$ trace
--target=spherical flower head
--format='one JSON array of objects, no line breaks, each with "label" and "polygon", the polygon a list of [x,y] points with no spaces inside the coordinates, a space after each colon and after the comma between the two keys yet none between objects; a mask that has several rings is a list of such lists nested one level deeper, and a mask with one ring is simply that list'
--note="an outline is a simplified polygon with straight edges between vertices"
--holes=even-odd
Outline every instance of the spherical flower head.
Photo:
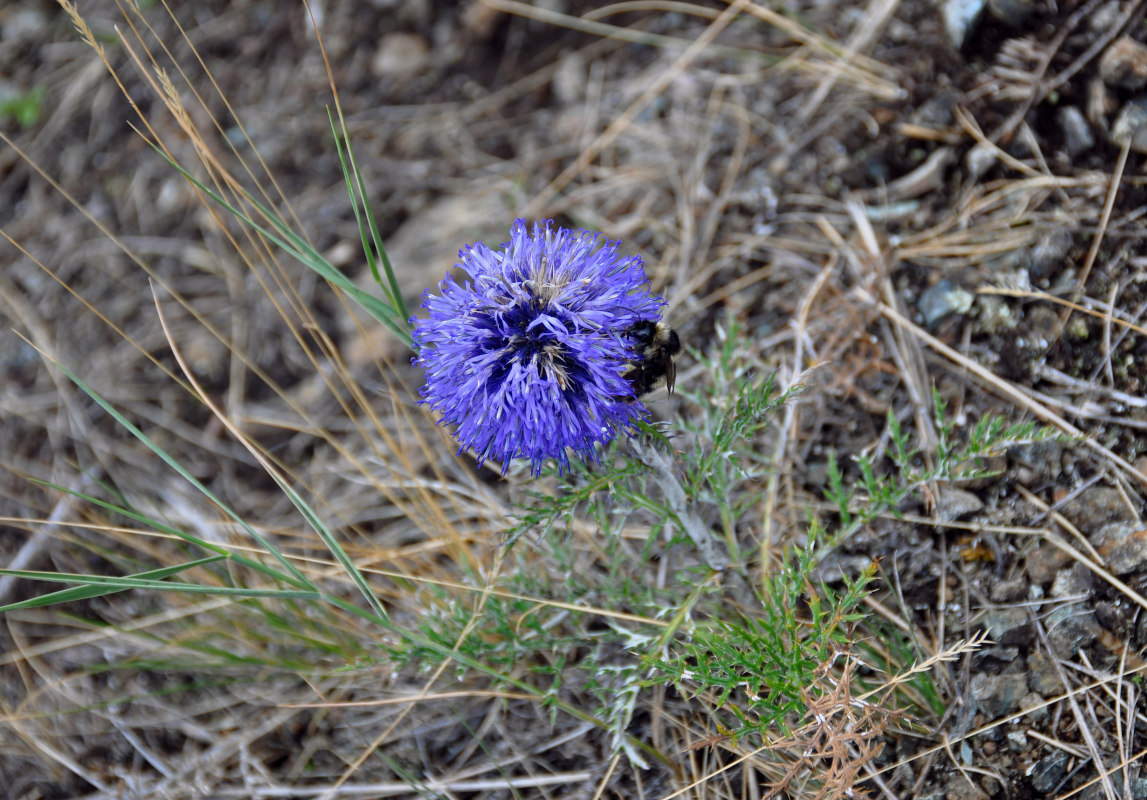
[{"label": "spherical flower head", "polygon": [[424,293],[422,306],[430,317],[414,320],[415,364],[426,370],[422,402],[441,414],[442,422],[454,425],[460,453],[470,448],[480,464],[489,457],[502,461],[504,473],[513,458],[529,458],[536,476],[547,458],[555,458],[561,471],[569,467],[568,448],[588,460],[596,460],[595,444],[609,442],[620,431],[629,431],[648,414],[623,374],[628,363],[639,355],[626,329],[641,320],[659,321],[665,301],[649,291],[641,258],[619,256],[619,242],[602,241],[599,234],[556,227],[551,221],[535,223],[531,232],[520,218],[513,224],[510,240],[495,251],[480,242],[462,248],[458,265],[472,278],[460,284],[449,274],[439,283],[439,294]]}]

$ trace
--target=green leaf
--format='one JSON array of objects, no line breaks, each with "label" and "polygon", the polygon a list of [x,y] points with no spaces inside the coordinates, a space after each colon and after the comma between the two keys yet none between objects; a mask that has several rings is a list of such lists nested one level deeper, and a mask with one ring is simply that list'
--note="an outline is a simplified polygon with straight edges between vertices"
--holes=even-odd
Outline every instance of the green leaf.
[{"label": "green leaf", "polygon": [[252,205],[273,228],[274,232],[259,224],[247,214],[190,174],[156,146],[156,151],[199,190],[221,205],[242,222],[352,298],[374,318],[388,328],[406,344],[413,348],[413,340],[404,304],[400,306],[402,311],[375,296],[360,289],[346,276],[332,265],[303,238],[297,234],[276,214],[262,205],[243,189],[237,189],[245,200]]},{"label": "green leaf", "polygon": [[[42,607],[100,596],[117,592],[124,589],[92,585],[87,585],[59,591],[0,607],[0,613],[29,608]],[[213,556],[182,564],[139,573],[126,578],[132,580],[159,580],[189,569],[210,564],[223,559],[223,555]],[[20,571],[0,570],[1,573],[16,575]],[[40,579],[39,575],[55,573],[32,573],[32,579]]]},{"label": "green leaf", "polygon": [[[208,586],[199,584],[175,583],[160,579],[147,578],[139,576],[113,577],[95,575],[0,569],[0,575],[52,582],[80,584],[76,591],[100,587],[96,594],[101,594],[128,589],[145,589],[166,591],[175,590],[181,592],[252,597],[307,598],[316,599],[321,595],[316,591],[308,591],[269,589],[256,589]],[[199,561],[173,568],[178,571],[194,566],[199,566]],[[213,558],[201,560],[205,562],[217,560]]]}]

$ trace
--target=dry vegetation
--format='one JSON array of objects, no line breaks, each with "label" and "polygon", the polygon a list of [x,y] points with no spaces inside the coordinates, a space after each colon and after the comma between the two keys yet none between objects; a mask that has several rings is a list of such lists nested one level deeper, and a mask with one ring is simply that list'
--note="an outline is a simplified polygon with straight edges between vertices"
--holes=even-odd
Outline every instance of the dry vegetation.
[{"label": "dry vegetation", "polygon": [[[983,20],[961,53],[950,44],[932,2],[620,2],[406,1],[298,2],[80,3],[75,13],[35,0],[0,7],[0,316],[0,560],[11,568],[122,577],[201,557],[180,534],[275,567],[257,533],[336,603],[136,589],[4,614],[0,631],[0,780],[9,797],[491,797],[1147,797],[1141,651],[1147,643],[1143,331],[1142,154],[1115,122],[1138,89],[1103,77],[1117,36],[1144,40],[1141,3],[1034,4],[1020,21]],[[515,215],[601,230],[641,255],[691,353],[681,359],[678,396],[651,403],[682,454],[699,442],[738,377],[772,375],[779,390],[804,385],[748,439],[757,471],[735,484],[736,524],[698,512],[733,562],[710,571],[695,542],[596,500],[505,548],[505,534],[537,490],[560,495],[559,481],[476,468],[417,402],[420,380],[403,345],[354,303],[197,191],[150,143],[228,198],[240,187],[276,210],[330,262],[371,290],[327,117],[333,79],[387,250],[409,303],[444,275],[465,242],[503,242]],[[721,614],[758,614],[756,595],[809,535],[811,517],[836,531],[841,509],[827,500],[833,452],[850,487],[863,482],[858,457],[891,475],[898,440],[889,419],[900,420],[926,481],[894,508],[865,519],[817,567],[830,584],[874,570],[862,611],[800,694],[801,708],[762,738],[737,734],[750,698],[677,678],[659,681],[638,652],[670,656]],[[952,483],[930,473],[988,416],[1047,424],[1067,436],[991,453],[992,476]],[[364,616],[367,602],[280,484],[311,505],[389,614],[388,627]],[[273,586],[254,567],[229,559],[179,576],[207,588]],[[65,366],[184,468],[180,476],[59,369]],[[1084,108],[1096,142],[1072,153],[1060,108]],[[0,605],[63,587],[0,576]]]}]

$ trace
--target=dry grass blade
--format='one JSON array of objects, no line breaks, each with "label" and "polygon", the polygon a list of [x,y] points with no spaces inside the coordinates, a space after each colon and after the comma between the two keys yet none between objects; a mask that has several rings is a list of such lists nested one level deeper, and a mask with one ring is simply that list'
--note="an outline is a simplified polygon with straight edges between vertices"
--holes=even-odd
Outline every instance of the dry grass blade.
[{"label": "dry grass blade", "polygon": [[1083,265],[1075,293],[1075,301],[1084,295],[1088,278],[1093,268],[1111,216],[1114,205],[1123,177],[1132,143],[1129,138],[1122,147],[1112,175],[1102,210],[1097,231],[1094,236]]},{"label": "dry grass blade", "polygon": [[981,379],[987,387],[1025,408],[1038,418],[1058,428],[1068,435],[1083,440],[1085,444],[1125,472],[1127,476],[1140,483],[1147,484],[1147,476],[1137,470],[1127,461],[1094,440],[1087,438],[1083,432],[1058,415],[1031,399],[1021,388],[1002,380],[996,375],[968,359],[924,331],[891,308],[877,302],[882,313],[897,325],[909,330],[911,334]]},{"label": "dry grass blade", "polygon": [[706,30],[688,45],[684,52],[645,89],[637,99],[632,102],[623,114],[616,119],[565,169],[540,192],[535,196],[524,212],[526,216],[536,216],[543,212],[557,195],[630,126],[639,113],[668,87],[672,81],[688,67],[738,15],[749,4],[749,0],[736,0],[713,21]]}]

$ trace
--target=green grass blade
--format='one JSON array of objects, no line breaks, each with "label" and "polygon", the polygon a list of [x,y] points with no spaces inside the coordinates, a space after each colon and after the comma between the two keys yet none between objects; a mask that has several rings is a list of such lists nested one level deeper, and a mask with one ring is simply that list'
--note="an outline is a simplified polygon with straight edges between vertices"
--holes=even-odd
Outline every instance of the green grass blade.
[{"label": "green grass blade", "polygon": [[281,219],[243,190],[239,189],[244,198],[264,216],[274,228],[274,232],[259,224],[254,219],[197,179],[156,147],[157,152],[198,189],[227,210],[242,222],[351,297],[373,317],[388,328],[406,344],[412,348],[413,341],[408,322],[408,317],[375,296],[358,288],[349,278],[327,261]]},{"label": "green grass blade", "polygon": [[272,472],[272,477],[312,528],[320,537],[329,550],[357,586],[378,617],[389,618],[387,613],[361,571],[314,511],[299,495],[276,474]]},{"label": "green grass blade", "polygon": [[[21,609],[41,607],[91,598],[122,591],[121,589],[90,585],[59,591],[0,607],[0,614]],[[210,564],[224,559],[226,555],[216,555],[178,565],[142,572],[128,578],[139,580],[159,580],[189,569]]]},{"label": "green grass blade", "polygon": [[[264,548],[269,552],[303,585],[313,592],[319,591],[283,554],[204,485],[184,469],[181,465],[81,380],[60,363],[53,360],[54,364],[78,387],[98,404],[122,426],[131,433],[245,530]],[[276,472],[270,471],[271,476],[324,542],[330,551],[351,577],[378,616],[385,618],[387,614],[363,575],[314,511]]]},{"label": "green grass blade", "polygon": [[53,363],[78,387],[127,430],[241,527],[268,552],[274,556],[295,579],[299,585],[307,587],[311,591],[317,591],[317,587],[308,579],[276,548],[258,532],[165,451],[78,377],[59,362],[52,359]]},{"label": "green grass blade", "polygon": [[232,587],[216,587],[198,584],[173,583],[168,581],[135,577],[113,577],[85,574],[76,574],[21,570],[0,569],[0,574],[32,580],[38,580],[52,582],[81,584],[78,588],[97,587],[110,587],[109,591],[119,591],[127,589],[140,589],[166,591],[174,590],[191,593],[248,597],[303,598],[318,599],[322,595],[317,591],[236,588]]},{"label": "green grass blade", "polygon": [[177,537],[189,543],[273,578],[296,586],[302,589],[311,589],[311,584],[298,580],[292,575],[281,572],[239,553],[235,553],[219,545],[212,543],[148,517],[128,507],[111,503],[89,495],[52,483],[36,479],[30,479],[35,483],[84,500],[93,505],[118,514],[143,524],[159,532]]},{"label": "green grass blade", "polygon": [[360,210],[358,193],[355,188],[355,177],[344,153],[343,142],[332,118],[330,118],[334,140],[348,195],[351,200],[351,205],[359,232],[362,246],[373,279],[385,294],[392,307],[397,310],[401,298],[397,288],[386,285],[378,269],[378,260],[375,255],[376,251],[368,238],[368,227],[363,218],[364,212]]},{"label": "green grass blade", "polygon": [[[339,128],[335,126],[334,119],[328,106],[328,114],[337,150],[361,237],[363,246],[374,280],[387,295],[393,307],[404,320],[410,316],[381,238],[369,201],[365,183],[357,164],[341,107],[337,107],[339,118]],[[386,283],[382,280],[377,267],[375,252],[381,261],[386,274]],[[361,217],[366,219],[372,242],[367,241]],[[358,201],[361,201],[363,210],[360,217]],[[342,150],[345,143],[346,159]],[[357,183],[357,196],[354,188]]]},{"label": "green grass blade", "polygon": [[[367,237],[369,232],[363,220],[359,205],[359,194],[355,188],[355,177],[352,171],[352,164],[348,162],[344,146],[344,139],[335,123],[329,107],[327,111],[337,155],[339,159],[344,181],[359,232],[362,245],[372,276],[375,281],[386,295],[391,304],[397,308],[395,301],[396,293],[383,280],[377,265],[378,261]],[[345,143],[349,151],[349,142]]]}]

